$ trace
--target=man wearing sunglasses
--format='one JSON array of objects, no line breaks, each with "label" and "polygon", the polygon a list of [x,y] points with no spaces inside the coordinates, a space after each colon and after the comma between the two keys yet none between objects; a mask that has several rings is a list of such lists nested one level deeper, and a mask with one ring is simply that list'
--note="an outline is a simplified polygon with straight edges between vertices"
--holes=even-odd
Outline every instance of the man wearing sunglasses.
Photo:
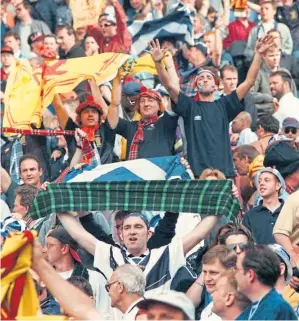
[{"label": "man wearing sunglasses", "polygon": [[295,143],[299,143],[299,122],[297,119],[289,117],[288,117],[284,119],[282,127],[283,127],[283,131],[284,135]]},{"label": "man wearing sunglasses", "polygon": [[99,16],[98,25],[94,26],[88,26],[88,34],[94,37],[99,46],[99,53],[111,52],[122,53],[129,53],[131,49],[132,42],[132,38],[129,32],[128,32],[126,20],[127,18],[123,8],[118,0],[110,0],[110,5],[114,8],[113,12],[110,11],[111,7],[107,7],[104,13]]}]

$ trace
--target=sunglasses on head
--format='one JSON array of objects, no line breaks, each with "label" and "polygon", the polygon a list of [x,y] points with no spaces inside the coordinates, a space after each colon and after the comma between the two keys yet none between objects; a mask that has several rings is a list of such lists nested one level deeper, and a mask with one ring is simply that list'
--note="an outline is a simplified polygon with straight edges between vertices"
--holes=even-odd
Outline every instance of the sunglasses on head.
[{"label": "sunglasses on head", "polygon": [[297,132],[297,128],[288,127],[284,129],[285,134],[288,134],[290,131],[292,134],[296,134]]},{"label": "sunglasses on head", "polygon": [[240,250],[243,251],[247,248],[248,244],[243,242],[240,243],[235,243],[228,245],[227,244],[227,248],[228,248],[235,251],[237,248],[238,246]]}]

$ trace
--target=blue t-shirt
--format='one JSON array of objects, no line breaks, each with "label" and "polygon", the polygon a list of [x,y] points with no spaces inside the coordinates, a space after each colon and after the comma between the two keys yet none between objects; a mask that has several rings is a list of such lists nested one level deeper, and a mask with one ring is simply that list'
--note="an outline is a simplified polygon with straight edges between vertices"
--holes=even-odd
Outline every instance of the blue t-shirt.
[{"label": "blue t-shirt", "polygon": [[240,314],[236,320],[298,320],[292,308],[275,289],[271,289],[260,301],[254,302],[250,305]]}]

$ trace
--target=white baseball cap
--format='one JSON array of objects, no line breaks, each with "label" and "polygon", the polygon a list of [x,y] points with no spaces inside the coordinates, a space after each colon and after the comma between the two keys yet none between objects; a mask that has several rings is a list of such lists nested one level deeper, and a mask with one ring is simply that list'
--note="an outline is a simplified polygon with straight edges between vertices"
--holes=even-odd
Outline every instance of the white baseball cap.
[{"label": "white baseball cap", "polygon": [[189,319],[190,320],[195,320],[195,308],[192,302],[184,293],[171,290],[169,290],[169,291],[149,296],[142,301],[141,301],[137,304],[138,308],[146,310],[148,309],[150,305],[157,303],[161,303],[178,309],[182,311]]},{"label": "white baseball cap", "polygon": [[281,245],[277,244],[271,244],[267,246],[280,257],[286,265],[287,271],[286,283],[288,283],[290,279],[291,279],[293,275],[293,271],[289,255]]}]

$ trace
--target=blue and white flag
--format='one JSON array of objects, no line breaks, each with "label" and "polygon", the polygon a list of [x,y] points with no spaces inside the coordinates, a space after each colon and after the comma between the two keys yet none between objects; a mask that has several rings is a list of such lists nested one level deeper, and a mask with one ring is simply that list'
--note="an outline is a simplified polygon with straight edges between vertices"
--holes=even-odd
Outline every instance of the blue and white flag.
[{"label": "blue and white flag", "polygon": [[167,180],[176,179],[189,180],[193,178],[193,173],[189,170],[187,170],[185,166],[181,164],[179,156],[169,156],[165,157],[142,159],[135,160],[95,166],[84,165],[81,169],[73,169],[67,174],[63,180],[63,182],[92,182],[115,181],[148,180]]},{"label": "blue and white flag", "polygon": [[159,39],[167,37],[171,37],[179,41],[187,42],[188,44],[192,45],[193,41],[193,27],[191,15],[187,10],[179,9],[169,14],[162,18],[149,21],[136,21],[132,22],[132,24],[127,27],[132,37],[133,44],[132,45],[131,54],[137,56],[143,52],[147,48],[150,41],[154,39]]}]

